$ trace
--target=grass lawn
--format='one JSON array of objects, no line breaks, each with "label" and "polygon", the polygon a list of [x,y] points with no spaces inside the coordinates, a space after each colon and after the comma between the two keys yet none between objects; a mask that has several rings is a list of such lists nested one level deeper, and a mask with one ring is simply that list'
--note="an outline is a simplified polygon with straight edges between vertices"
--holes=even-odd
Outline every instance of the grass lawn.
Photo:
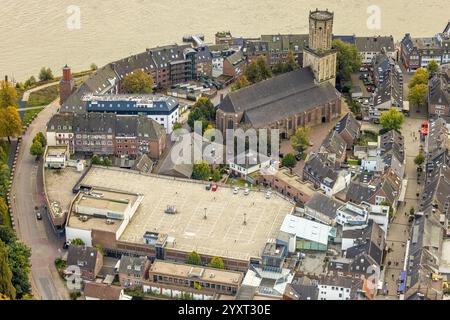
[{"label": "grass lawn", "polygon": [[347,162],[349,165],[358,165],[358,160],[352,159],[348,159]]},{"label": "grass lawn", "polygon": [[243,179],[238,179],[230,178],[227,180],[227,184],[230,185],[241,187],[245,187],[246,184],[251,185],[247,181]]},{"label": "grass lawn", "polygon": [[59,87],[58,85],[54,85],[37,91],[30,94],[28,102],[26,107],[28,108],[30,107],[45,106],[49,104],[53,101],[58,98],[59,94]]},{"label": "grass lawn", "polygon": [[26,110],[24,114],[24,117],[22,121],[23,125],[27,125],[34,117],[36,115],[45,108],[43,107],[41,108],[29,110]]},{"label": "grass lawn", "polygon": [[369,145],[367,144],[370,142],[377,142],[378,140],[378,135],[370,131],[363,131],[360,138],[357,140],[356,145],[361,146]]}]

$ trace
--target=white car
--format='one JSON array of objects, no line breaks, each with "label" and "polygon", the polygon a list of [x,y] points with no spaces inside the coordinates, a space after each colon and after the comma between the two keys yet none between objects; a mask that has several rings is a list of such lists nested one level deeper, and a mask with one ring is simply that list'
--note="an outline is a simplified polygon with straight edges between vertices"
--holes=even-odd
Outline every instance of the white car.
[{"label": "white car", "polygon": [[244,195],[249,195],[249,190],[250,189],[246,188],[244,190]]},{"label": "white car", "polygon": [[266,199],[270,199],[272,195],[272,192],[268,191],[265,196]]},{"label": "white car", "polygon": [[239,187],[235,187],[233,191],[233,194],[238,194],[239,191]]}]

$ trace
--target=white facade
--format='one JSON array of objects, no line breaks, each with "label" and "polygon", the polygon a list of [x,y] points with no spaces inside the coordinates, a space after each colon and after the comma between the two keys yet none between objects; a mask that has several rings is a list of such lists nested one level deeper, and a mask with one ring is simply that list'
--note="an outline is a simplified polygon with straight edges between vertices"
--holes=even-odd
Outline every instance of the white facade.
[{"label": "white facade", "polygon": [[337,210],[336,222],[342,226],[347,225],[364,225],[367,223],[368,215],[366,208],[353,204],[348,202]]},{"label": "white facade", "polygon": [[318,300],[350,300],[350,297],[351,289],[349,288],[342,287],[330,285],[326,285],[320,284],[319,286],[318,284],[319,291]]},{"label": "white facade", "polygon": [[167,115],[163,114],[159,115],[148,115],[147,117],[152,119],[154,120],[165,128],[168,134],[171,134],[173,130],[173,125],[178,122],[180,122],[180,116],[181,114],[180,107],[173,109],[171,114]]},{"label": "white facade", "polygon": [[75,239],[80,239],[84,242],[86,246],[91,247],[92,247],[92,234],[91,230],[84,230],[67,226],[66,227],[66,240],[70,242],[71,241]]},{"label": "white facade", "polygon": [[340,171],[336,180],[332,187],[330,187],[326,184],[322,182],[320,185],[320,189],[324,191],[326,195],[331,197],[332,196],[338,193],[343,190],[350,184],[351,180],[351,174],[350,172],[346,170],[341,170],[343,171]]}]

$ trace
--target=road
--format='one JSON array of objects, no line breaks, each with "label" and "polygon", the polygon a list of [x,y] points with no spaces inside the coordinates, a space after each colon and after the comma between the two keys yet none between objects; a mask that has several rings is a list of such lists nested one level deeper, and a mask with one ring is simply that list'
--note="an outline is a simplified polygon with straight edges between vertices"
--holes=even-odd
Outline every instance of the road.
[{"label": "road", "polygon": [[[386,263],[385,278],[387,292],[387,296],[382,295],[377,298],[382,299],[398,299],[397,292],[397,281],[403,268],[406,247],[406,243],[409,237],[409,232],[410,226],[408,222],[410,209],[414,207],[417,212],[418,204],[417,194],[419,186],[417,183],[417,168],[414,163],[414,159],[419,152],[420,148],[420,140],[418,137],[418,131],[422,122],[426,119],[411,113],[411,117],[405,117],[405,121],[401,130],[405,140],[406,167],[405,174],[408,181],[405,199],[405,203],[400,205],[394,218],[390,225],[387,237],[387,247],[393,249],[387,255],[385,262]],[[413,136],[414,131],[417,141]],[[392,264],[388,265],[389,261]]]},{"label": "road", "polygon": [[34,158],[28,153],[34,136],[40,131],[45,132],[46,123],[57,110],[59,106],[58,100],[56,100],[41,111],[23,136],[17,160],[15,173],[11,192],[13,200],[12,204],[14,219],[16,223],[16,231],[18,236],[24,243],[30,247],[32,251],[31,262],[31,278],[33,295],[38,299],[49,300],[54,300],[69,299],[68,294],[63,281],[58,274],[54,265],[54,259],[60,255],[58,249],[62,247],[64,239],[58,236],[54,233],[49,220],[45,214],[42,220],[38,221],[35,214],[35,206],[41,207],[44,203],[42,181],[42,177],[40,169],[41,164],[37,163]]}]

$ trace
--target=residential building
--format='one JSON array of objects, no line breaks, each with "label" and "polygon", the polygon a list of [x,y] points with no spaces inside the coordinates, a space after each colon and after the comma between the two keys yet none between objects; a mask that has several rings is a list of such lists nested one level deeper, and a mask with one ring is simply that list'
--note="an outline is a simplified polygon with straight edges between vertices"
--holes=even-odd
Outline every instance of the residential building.
[{"label": "residential building", "polygon": [[[304,48],[308,45],[309,34],[274,34],[272,35],[261,35],[260,39],[262,44],[267,44],[267,50],[268,64],[272,67],[279,63],[286,63],[289,51],[292,52],[297,63],[300,65],[302,64],[303,52]],[[258,55],[261,55],[261,52],[258,52]]]},{"label": "residential building", "polygon": [[318,300],[358,300],[358,296],[359,296],[362,289],[362,285],[361,281],[346,277],[334,276],[326,276],[318,278],[318,287],[319,291]]},{"label": "residential building", "polygon": [[94,95],[90,94],[83,97],[83,100],[86,101],[86,108],[87,112],[102,113],[114,113],[120,115],[141,115],[149,117],[164,127],[169,135],[173,130],[173,125],[180,121],[180,106],[178,100],[174,98],[162,95],[140,95],[136,94],[116,95]]},{"label": "residential building", "polygon": [[404,66],[408,72],[415,70],[421,66],[420,57],[420,53],[418,47],[414,43],[413,39],[408,32],[404,37],[401,42],[401,60]]},{"label": "residential building", "polygon": [[148,277],[148,270],[151,264],[149,259],[146,257],[136,257],[123,255],[120,260],[119,273],[119,280],[121,284],[122,288],[141,288],[144,278]]},{"label": "residential building", "polygon": [[428,112],[431,117],[435,118],[439,118],[441,117],[448,121],[450,120],[450,68],[443,68],[441,73],[434,76],[429,80],[428,101]]},{"label": "residential building", "polygon": [[330,226],[334,226],[336,223],[337,209],[345,204],[340,201],[327,196],[320,193],[315,193],[307,203],[305,203],[304,209],[304,213],[307,218],[317,221]]},{"label": "residential building", "polygon": [[86,300],[106,300],[110,301],[115,300],[131,300],[131,297],[124,294],[124,290],[122,288],[110,285],[103,284],[99,283],[90,282],[85,284],[84,290],[84,295]]},{"label": "residential building", "polygon": [[401,41],[401,59],[406,69],[410,72],[415,70],[420,67],[427,67],[429,63],[434,60],[440,65],[448,63],[450,60],[450,38],[448,34],[444,32],[432,37],[416,38],[412,38],[408,32]]},{"label": "residential building", "polygon": [[73,114],[56,114],[52,116],[47,124],[46,132],[46,136],[47,144],[53,146],[61,146],[68,145],[70,154],[75,152],[75,138],[73,127]]},{"label": "residential building", "polygon": [[318,300],[319,293],[319,289],[316,283],[310,279],[306,277],[298,278],[293,280],[293,282],[287,285],[283,296],[283,300]]},{"label": "residential building", "polygon": [[341,103],[339,94],[330,83],[315,84],[313,74],[310,68],[305,68],[277,76],[228,94],[219,105],[216,115],[216,127],[225,135],[227,129],[236,129],[243,126],[250,126],[256,129],[261,128],[270,128],[279,129],[282,137],[286,138],[293,134],[299,127],[312,126],[331,121],[341,115]]},{"label": "residential building", "polygon": [[74,274],[82,279],[86,281],[94,281],[99,273],[103,266],[103,254],[99,252],[97,248],[83,245],[70,245],[68,251],[66,267],[65,274],[70,275]]},{"label": "residential building", "polygon": [[362,63],[365,64],[371,64],[374,58],[383,51],[391,58],[396,59],[396,50],[394,42],[393,36],[381,36],[377,36],[369,37],[355,37],[355,45],[361,55]]},{"label": "residential building", "polygon": [[348,150],[352,148],[354,144],[360,136],[361,132],[361,125],[359,121],[355,118],[352,112],[348,112],[337,124],[335,129],[342,138],[346,142]]},{"label": "residential building", "polygon": [[245,69],[247,63],[243,52],[241,51],[237,51],[223,60],[223,74],[227,76],[233,77],[235,79],[239,78],[243,73]]},{"label": "residential building", "polygon": [[365,225],[368,220],[368,213],[365,207],[353,204],[350,202],[348,202],[343,205],[337,209],[336,218],[336,222],[342,226],[348,225],[351,226],[358,226]]},{"label": "residential building", "polygon": [[248,150],[242,154],[237,155],[234,159],[229,161],[228,164],[231,172],[235,175],[241,177],[245,179],[253,173],[266,170],[268,170],[271,165],[273,161],[270,157],[256,152],[252,150]]},{"label": "residential building", "polygon": [[234,271],[209,268],[198,266],[155,260],[149,269],[148,280],[144,281],[143,288],[144,292],[151,292],[155,294],[160,294],[167,295],[172,298],[180,298],[188,296],[195,300],[208,300],[213,298],[218,294],[235,296],[242,283],[244,277],[243,273]]},{"label": "residential building", "polygon": [[347,157],[346,153],[347,149],[347,144],[340,134],[335,130],[331,130],[325,138],[322,143],[319,149],[318,153],[325,155],[330,162],[334,163],[335,167],[339,167],[345,163]]}]

